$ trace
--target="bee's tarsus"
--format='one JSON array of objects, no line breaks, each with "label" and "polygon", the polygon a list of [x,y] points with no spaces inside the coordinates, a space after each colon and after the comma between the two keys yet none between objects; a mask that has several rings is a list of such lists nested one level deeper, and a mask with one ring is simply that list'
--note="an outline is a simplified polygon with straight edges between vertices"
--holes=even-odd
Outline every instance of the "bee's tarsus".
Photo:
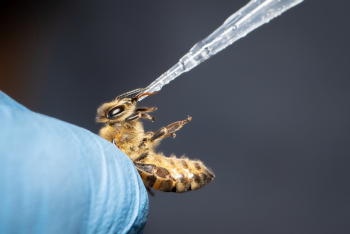
[{"label": "bee's tarsus", "polygon": [[141,117],[144,119],[147,119],[152,121],[153,123],[156,119],[156,118],[152,116],[148,115],[150,114],[145,113],[141,113]]}]

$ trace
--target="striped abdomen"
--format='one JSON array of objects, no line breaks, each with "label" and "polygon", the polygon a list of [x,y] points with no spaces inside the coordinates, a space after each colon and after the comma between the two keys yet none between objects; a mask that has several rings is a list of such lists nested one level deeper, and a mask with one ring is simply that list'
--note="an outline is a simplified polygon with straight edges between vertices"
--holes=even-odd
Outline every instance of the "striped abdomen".
[{"label": "striped abdomen", "polygon": [[212,181],[215,176],[204,166],[202,162],[198,161],[190,160],[186,158],[180,158],[180,159],[173,157],[168,158],[161,155],[152,154],[143,159],[140,163],[134,161],[134,164],[138,171],[146,187],[152,188],[166,192],[175,192],[180,193],[201,188],[206,184]]}]

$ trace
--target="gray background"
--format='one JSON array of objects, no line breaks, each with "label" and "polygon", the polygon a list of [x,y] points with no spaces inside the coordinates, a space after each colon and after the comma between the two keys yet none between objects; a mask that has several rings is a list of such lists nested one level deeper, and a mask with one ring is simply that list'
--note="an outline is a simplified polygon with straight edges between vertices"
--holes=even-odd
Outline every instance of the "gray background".
[{"label": "gray background", "polygon": [[[179,131],[176,138],[164,140],[158,150],[167,154],[184,155],[201,160],[216,173],[216,178],[212,183],[200,190],[183,194],[155,193],[155,197],[150,197],[150,210],[145,233],[318,233],[350,233],[350,190],[349,185],[350,141],[350,110],[349,51],[349,1],[317,1],[307,0],[249,34],[212,58],[164,87],[159,93],[142,101],[141,106],[157,106],[158,110],[153,114],[158,120],[154,123],[144,121],[146,130],[156,130],[173,122],[185,119],[189,114],[194,120]],[[45,15],[37,21],[39,32],[45,35],[50,31],[50,40],[55,42],[48,45],[37,39],[35,45],[35,51],[46,51],[47,59],[38,68],[27,74],[28,78],[40,75],[41,79],[27,85],[29,90],[35,90],[36,100],[29,103],[30,96],[18,100],[33,110],[85,128],[97,133],[101,125],[94,122],[97,107],[104,102],[112,100],[119,94],[137,88],[146,86],[177,62],[196,42],[205,37],[224,22],[226,18],[246,4],[247,0],[226,1],[222,0],[172,1],[71,1],[62,5],[52,25],[45,23]],[[37,61],[40,56],[32,52],[32,61]]]}]

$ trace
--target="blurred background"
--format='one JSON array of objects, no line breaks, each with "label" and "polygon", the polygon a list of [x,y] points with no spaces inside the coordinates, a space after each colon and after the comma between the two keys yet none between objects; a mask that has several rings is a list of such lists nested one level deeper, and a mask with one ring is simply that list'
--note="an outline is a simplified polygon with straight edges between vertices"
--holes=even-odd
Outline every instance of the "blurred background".
[{"label": "blurred background", "polygon": [[[192,115],[193,121],[178,132],[176,139],[165,139],[158,149],[166,154],[184,155],[201,160],[216,173],[216,178],[212,183],[200,190],[183,194],[156,193],[150,200],[150,209],[145,233],[319,233],[350,233],[350,169],[350,96],[349,45],[350,37],[348,11],[350,2],[346,1],[307,0],[249,34],[212,58],[164,87],[159,93],[142,101],[140,106],[159,107],[154,116],[158,119],[154,124],[144,120],[146,131],[154,130]],[[176,63],[196,42],[205,37],[222,24],[228,17],[246,4],[247,0],[110,1],[45,1],[41,0],[29,1],[20,0],[0,2],[0,89],[32,110],[83,127],[97,134],[101,125],[94,120],[97,107],[124,92],[146,86]]]}]

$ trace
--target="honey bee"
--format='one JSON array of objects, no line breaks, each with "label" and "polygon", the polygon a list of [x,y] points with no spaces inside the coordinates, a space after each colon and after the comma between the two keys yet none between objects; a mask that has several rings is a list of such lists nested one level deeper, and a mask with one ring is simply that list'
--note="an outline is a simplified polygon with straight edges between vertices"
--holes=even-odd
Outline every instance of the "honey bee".
[{"label": "honey bee", "polygon": [[[154,132],[145,132],[142,124],[139,118],[155,121],[155,118],[146,113],[154,111],[158,108],[136,107],[137,101],[145,94],[139,94],[143,89],[137,89],[121,95],[117,97],[114,101],[103,104],[98,108],[96,120],[99,122],[106,123],[99,133],[100,136],[114,144],[126,154],[127,154],[134,164],[141,177],[146,188],[150,191],[149,188],[153,188],[160,191],[181,193],[198,189],[202,187],[213,180],[215,176],[209,169],[205,167],[201,161],[197,160],[191,160],[185,157],[177,158],[173,155],[169,157],[165,157],[162,153],[156,153],[155,149],[164,138],[171,137],[176,137],[175,132],[192,120],[191,116],[184,120],[173,123]],[[134,94],[138,94],[134,98],[127,98]],[[152,95],[147,92],[146,95]]]}]

